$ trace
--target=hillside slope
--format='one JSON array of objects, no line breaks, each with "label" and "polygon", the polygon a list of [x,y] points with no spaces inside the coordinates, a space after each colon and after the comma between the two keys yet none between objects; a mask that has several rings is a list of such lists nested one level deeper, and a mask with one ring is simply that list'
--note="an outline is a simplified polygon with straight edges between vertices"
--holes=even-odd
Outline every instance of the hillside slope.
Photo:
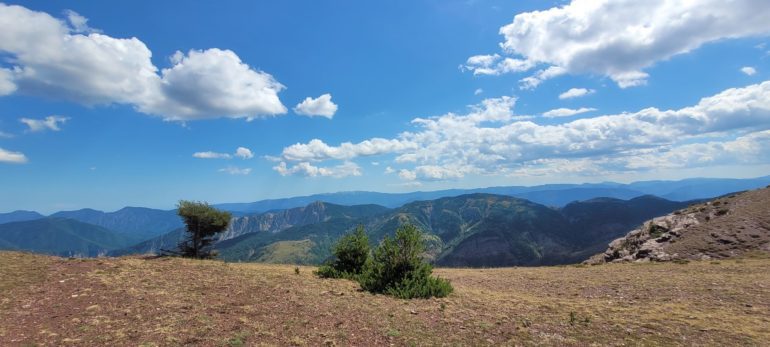
[{"label": "hillside slope", "polygon": [[132,238],[140,240],[145,240],[162,234],[174,229],[181,227],[182,223],[175,210],[161,210],[139,207],[126,207],[114,212],[106,212],[90,209],[84,209],[73,211],[63,211],[55,213],[51,217],[69,218],[78,221],[103,227],[120,233]]},{"label": "hillside slope", "polygon": [[0,251],[0,346],[263,346],[411,346],[764,346],[770,339],[770,258],[677,263],[614,264],[607,266],[574,266],[485,269],[436,269],[434,273],[451,281],[455,290],[448,298],[405,300],[362,292],[353,281],[320,279],[312,274],[314,267],[300,267],[297,275],[293,265],[239,264],[171,258],[112,258],[73,260]]},{"label": "hillside slope", "polygon": [[[331,220],[344,219],[355,219],[387,212],[387,208],[377,205],[367,205],[345,206],[316,201],[302,207],[268,212],[260,214],[233,217],[227,229],[217,237],[217,243],[226,245],[232,243],[226,241],[244,236],[262,235],[259,237],[271,239],[273,234],[281,232],[294,227],[324,223]],[[157,253],[162,249],[173,250],[184,236],[184,228],[178,228],[167,233],[120,250],[113,251],[111,255],[118,255]],[[232,259],[227,254],[223,254],[224,259]]]},{"label": "hillside slope", "polygon": [[37,212],[31,211],[18,210],[13,212],[5,213],[0,213],[0,224],[8,223],[12,222],[25,221],[43,218],[45,217]]},{"label": "hillside slope", "polygon": [[723,258],[732,257],[748,252],[757,251],[770,252],[770,187],[723,197],[704,203],[691,206],[668,215],[652,219],[623,237],[613,241],[605,252],[592,257],[587,262],[593,264],[608,262],[637,261],[644,261],[648,260],[661,261],[680,259]]},{"label": "hillside slope", "polygon": [[123,247],[136,241],[113,231],[97,226],[69,219],[52,217],[27,221],[0,224],[0,249],[22,250],[55,255],[70,256],[87,256],[91,257],[104,254],[111,250]]},{"label": "hillside slope", "polygon": [[688,204],[647,196],[630,200],[602,199],[573,203],[562,209],[554,209],[525,200],[506,196],[487,194],[470,194],[456,197],[414,202],[384,213],[358,218],[331,218],[325,222],[295,226],[276,233],[250,233],[221,242],[217,246],[223,259],[230,261],[258,261],[281,262],[268,255],[281,248],[284,254],[289,251],[287,241],[308,241],[301,244],[311,247],[294,248],[303,251],[295,258],[304,259],[303,263],[319,263],[330,256],[329,249],[336,239],[357,225],[364,225],[374,246],[385,236],[393,234],[400,225],[410,222],[424,231],[430,259],[441,266],[477,267],[576,263],[603,249],[609,241],[625,233],[645,220],[684,207]]}]

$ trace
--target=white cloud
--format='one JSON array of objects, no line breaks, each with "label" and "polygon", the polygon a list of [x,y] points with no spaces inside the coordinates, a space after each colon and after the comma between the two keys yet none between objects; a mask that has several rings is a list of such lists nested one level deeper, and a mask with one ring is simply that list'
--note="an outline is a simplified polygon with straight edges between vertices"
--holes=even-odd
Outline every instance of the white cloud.
[{"label": "white cloud", "polygon": [[526,90],[533,89],[540,85],[543,81],[566,74],[568,71],[561,67],[556,66],[552,66],[545,69],[537,71],[534,75],[524,78],[520,80],[520,88]]},{"label": "white cloud", "polygon": [[566,117],[575,115],[590,112],[597,110],[594,108],[589,108],[583,107],[578,109],[560,108],[551,110],[543,113],[543,117],[550,118],[562,117]]},{"label": "white cloud", "polygon": [[284,149],[281,156],[284,160],[293,161],[318,161],[332,159],[345,160],[361,156],[368,156],[399,151],[413,144],[403,142],[396,139],[390,140],[379,138],[375,138],[355,144],[346,142],[337,147],[333,147],[329,146],[319,139],[314,139],[306,144],[297,143]]},{"label": "white cloud", "polygon": [[747,134],[733,140],[721,141],[712,141],[701,143],[686,144],[647,151],[642,151],[636,156],[629,157],[626,161],[626,167],[633,169],[645,169],[649,170],[658,169],[700,167],[723,164],[760,164],[770,162],[770,151],[766,151],[770,146],[770,131],[765,130]]},{"label": "white cloud", "polygon": [[13,80],[13,73],[11,70],[0,68],[0,96],[8,95],[13,93],[17,90],[17,86]]},{"label": "white cloud", "polygon": [[385,174],[391,174],[396,172],[396,170],[389,166],[387,166],[384,171]]},{"label": "white cloud", "polygon": [[399,177],[404,180],[411,181],[416,179],[417,177],[416,172],[405,169],[401,169],[398,174]]},{"label": "white cloud", "polygon": [[0,132],[0,138],[12,138],[15,136],[12,134],[1,131]]},{"label": "white cloud", "polygon": [[310,97],[305,98],[301,103],[297,104],[293,110],[296,114],[313,117],[314,116],[321,116],[332,119],[338,108],[338,106],[331,101],[331,95],[327,93],[320,96],[314,99]]},{"label": "white cloud", "polygon": [[250,149],[243,147],[238,147],[234,154],[225,153],[209,151],[199,152],[195,152],[192,157],[203,159],[232,159],[233,157],[237,157],[243,159],[250,159],[254,157],[253,153]]},{"label": "white cloud", "polygon": [[474,95],[479,95],[483,93],[483,89],[479,88],[474,91]]},{"label": "white cloud", "polygon": [[287,166],[286,162],[281,161],[277,166],[273,167],[273,169],[283,176],[298,174],[309,177],[328,177],[341,178],[351,176],[361,176],[362,174],[360,167],[356,164],[350,161],[346,161],[339,165],[331,167],[321,167],[315,166],[308,162],[300,162],[290,167]]},{"label": "white cloud", "polygon": [[572,88],[562,93],[557,97],[562,100],[580,97],[588,95],[595,93],[595,90],[591,89],[581,88]]},{"label": "white cloud", "polygon": [[512,73],[526,71],[534,67],[536,65],[532,62],[533,61],[509,58],[503,58],[498,54],[492,55],[481,55],[473,56],[467,59],[466,64],[461,66],[461,70],[472,70],[474,75],[498,75],[506,73]]},{"label": "white cloud", "polygon": [[33,132],[37,132],[47,130],[56,131],[60,131],[60,124],[64,124],[70,118],[60,116],[52,115],[54,116],[49,116],[44,119],[39,119],[21,118],[20,121],[29,127],[29,131]]},{"label": "white cloud", "polygon": [[233,157],[230,154],[226,153],[222,153],[210,151],[206,151],[202,152],[194,152],[193,157],[201,159],[229,159]]},{"label": "white cloud", "polygon": [[238,147],[235,152],[235,156],[244,159],[249,159],[254,157],[254,156],[251,150],[247,148],[243,147]]},{"label": "white cloud", "polygon": [[[544,10],[517,14],[511,23],[501,27],[500,33],[504,38],[501,46],[510,59],[520,62],[521,69],[512,69],[508,72],[528,70],[538,65],[562,68],[564,73],[601,75],[611,77],[622,89],[645,84],[648,74],[643,71],[658,62],[666,60],[676,55],[688,53],[707,43],[770,33],[770,23],[765,16],[770,10],[770,2],[761,0],[736,0],[732,1],[714,0],[689,1],[667,0],[640,1],[635,0],[574,0],[565,5]],[[502,58],[499,54],[469,57],[465,67],[477,74],[498,74],[504,72],[497,65]],[[522,88],[533,88],[543,81],[557,75],[538,73],[522,80]]]},{"label": "white cloud", "polygon": [[248,175],[253,170],[250,168],[240,168],[232,166],[228,166],[228,167],[217,170],[220,172],[223,172],[232,175]]},{"label": "white cloud", "polygon": [[131,105],[141,112],[179,121],[222,117],[251,119],[256,117],[282,114],[287,112],[277,95],[284,87],[269,74],[251,68],[240,60],[234,52],[227,50],[211,49],[200,51],[192,50],[186,55],[178,52],[171,58],[172,66],[161,71],[151,62],[152,53],[143,42],[134,37],[122,39],[101,34],[87,26],[87,19],[73,12],[67,12],[68,24],[45,13],[32,11],[20,6],[0,4],[0,52],[9,57],[10,69],[0,69],[0,95],[7,95],[15,92],[67,100],[86,105],[126,104]]},{"label": "white cloud", "polygon": [[743,67],[739,70],[743,73],[749,76],[753,76],[757,72],[755,68],[746,66],[747,67]]},{"label": "white cloud", "polygon": [[85,17],[72,10],[65,10],[64,13],[68,21],[72,28],[73,32],[78,33],[97,33],[102,31],[96,29],[90,28],[87,23],[88,19]]},{"label": "white cloud", "polygon": [[243,118],[250,120],[262,115],[274,115],[286,113],[286,109],[276,94],[285,88],[270,75],[261,71],[255,71],[241,61],[233,51],[213,48],[203,51],[192,50],[186,55],[177,52],[172,60],[174,64],[171,68],[163,69],[161,89],[164,97],[159,100],[153,100],[138,108],[144,112],[164,115],[165,119],[178,120],[187,120],[218,117]]},{"label": "white cloud", "polygon": [[648,153],[703,142],[718,136],[728,141],[747,134],[768,130],[770,126],[770,81],[741,88],[728,89],[709,97],[702,98],[696,105],[673,110],[662,110],[652,107],[630,113],[612,114],[547,125],[521,119],[513,114],[514,98],[497,98],[485,100],[462,115],[451,113],[436,117],[414,119],[412,123],[416,129],[403,132],[393,139],[376,138],[354,144],[346,142],[334,147],[316,138],[306,144],[296,144],[285,148],[281,156],[284,170],[289,162],[320,162],[338,160],[351,161],[358,157],[377,155],[395,155],[394,161],[406,167],[397,172],[403,180],[449,180],[471,175],[546,175],[551,173],[592,175],[611,172],[623,172],[640,169],[630,160]]},{"label": "white cloud", "polygon": [[26,156],[23,153],[10,151],[0,148],[0,163],[12,163],[17,164],[26,163],[28,160]]}]

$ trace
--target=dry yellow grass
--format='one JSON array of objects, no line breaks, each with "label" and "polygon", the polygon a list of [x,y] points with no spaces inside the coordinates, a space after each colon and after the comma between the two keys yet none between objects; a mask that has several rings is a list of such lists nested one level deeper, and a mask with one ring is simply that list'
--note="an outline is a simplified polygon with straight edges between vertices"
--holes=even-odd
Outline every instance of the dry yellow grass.
[{"label": "dry yellow grass", "polygon": [[[121,258],[113,259],[70,260],[14,253],[0,253],[0,267],[3,280],[0,292],[0,345],[134,345],[153,346],[180,345],[225,346],[293,345],[300,346],[337,345],[635,345],[766,345],[770,338],[770,259],[750,259],[658,264],[617,264],[588,267],[569,266],[559,267],[489,269],[437,269],[435,273],[452,281],[456,292],[444,299],[402,300],[361,292],[355,283],[344,280],[319,279],[312,275],[313,267],[301,267],[299,276],[290,265],[242,264],[164,258],[158,259]],[[12,262],[15,270],[7,271]]]}]

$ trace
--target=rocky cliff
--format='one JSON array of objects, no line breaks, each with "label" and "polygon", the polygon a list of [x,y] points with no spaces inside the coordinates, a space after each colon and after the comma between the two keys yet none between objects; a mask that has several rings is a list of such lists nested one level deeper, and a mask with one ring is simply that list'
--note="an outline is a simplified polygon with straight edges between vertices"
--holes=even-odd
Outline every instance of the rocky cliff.
[{"label": "rocky cliff", "polygon": [[623,237],[612,241],[605,252],[592,257],[585,263],[596,264],[611,262],[650,261],[666,261],[678,259],[704,259],[734,257],[751,251],[770,252],[770,188],[756,190],[722,197],[705,203],[693,205],[668,215],[649,220]]}]

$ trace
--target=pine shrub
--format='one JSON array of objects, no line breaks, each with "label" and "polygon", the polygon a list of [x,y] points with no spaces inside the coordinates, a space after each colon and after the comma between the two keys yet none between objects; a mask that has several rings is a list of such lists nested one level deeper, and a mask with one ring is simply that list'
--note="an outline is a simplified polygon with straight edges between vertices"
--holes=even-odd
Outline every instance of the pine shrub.
[{"label": "pine shrub", "polygon": [[332,250],[333,256],[333,260],[321,266],[316,272],[319,277],[326,278],[340,278],[355,279],[361,274],[370,254],[370,247],[367,235],[364,230],[363,226],[358,226],[355,231],[342,237],[334,246]]},{"label": "pine shrub", "polygon": [[448,280],[431,276],[432,266],[424,261],[421,256],[424,251],[425,247],[422,241],[422,234],[415,226],[406,224],[400,227],[397,231],[394,239],[386,237],[374,251],[373,257],[365,263],[363,271],[358,280],[363,289],[375,293],[382,293],[405,299],[416,298],[445,297],[454,290]]}]

